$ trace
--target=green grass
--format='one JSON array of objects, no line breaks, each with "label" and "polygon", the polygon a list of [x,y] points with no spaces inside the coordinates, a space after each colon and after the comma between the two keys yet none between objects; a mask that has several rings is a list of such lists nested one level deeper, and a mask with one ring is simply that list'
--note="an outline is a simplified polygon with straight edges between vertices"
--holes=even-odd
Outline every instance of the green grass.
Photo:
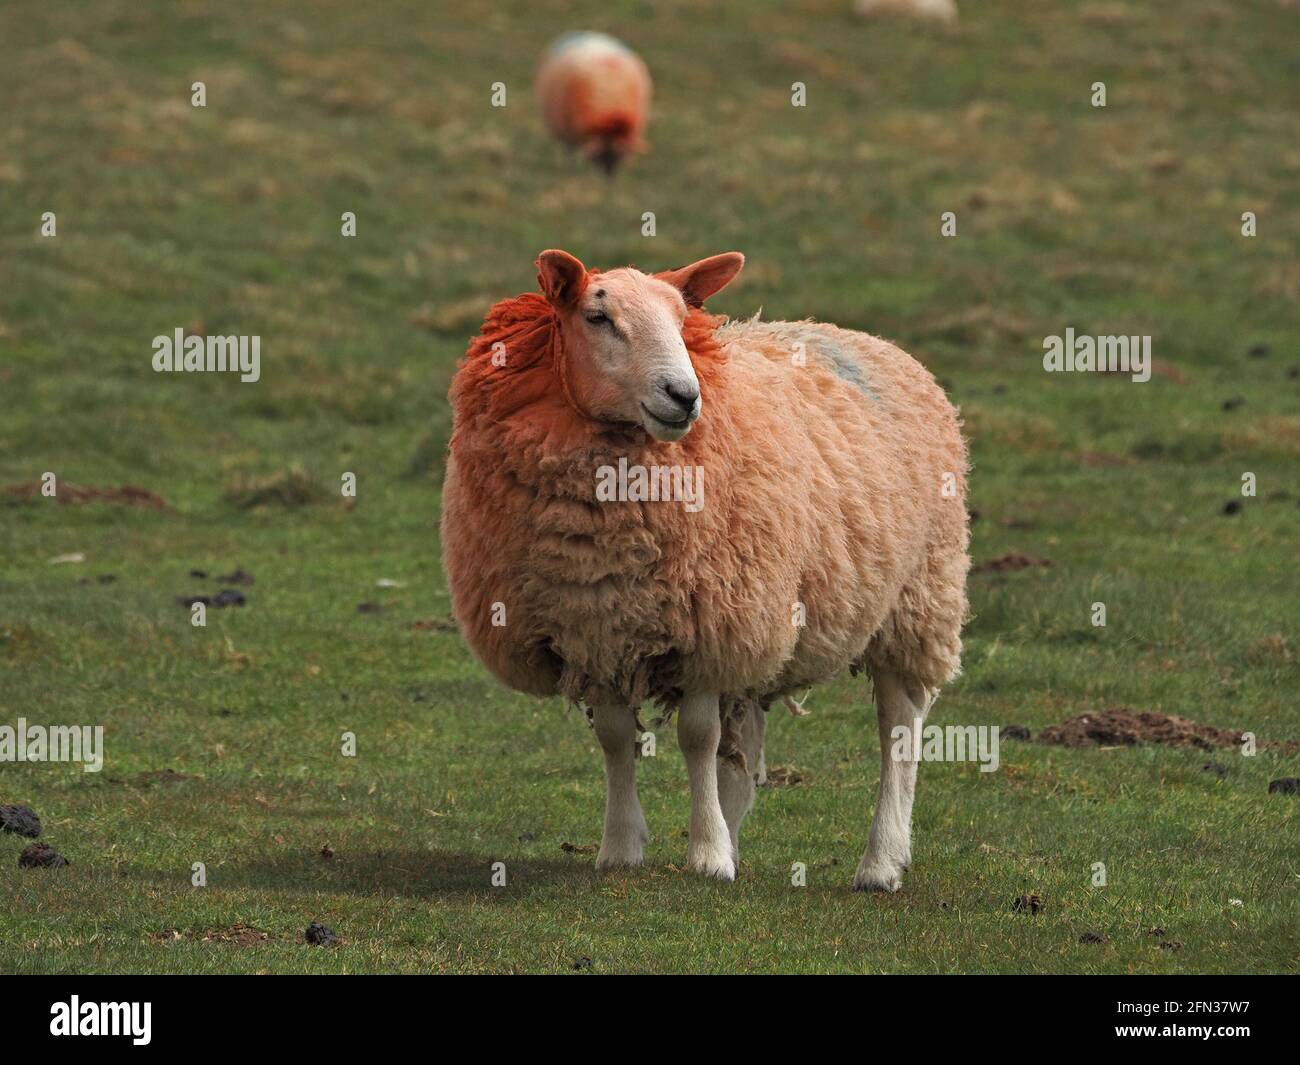
[{"label": "green grass", "polygon": [[[743,834],[740,879],[725,887],[683,873],[687,801],[682,759],[667,733],[640,773],[653,839],[643,871],[598,879],[591,856],[560,848],[597,842],[604,793],[596,744],[576,712],[502,691],[452,632],[412,628],[449,610],[436,527],[453,365],[490,301],[532,287],[534,254],[561,245],[593,265],[671,266],[736,247],[750,263],[714,310],[830,320],[897,339],[949,384],[972,438],[975,561],[1015,551],[1053,560],[1053,567],[972,577],[966,673],[937,704],[935,722],[1042,726],[1112,704],[1164,711],[1271,739],[1299,739],[1300,387],[1299,118],[1297,12],[1277,4],[969,2],[956,29],[854,20],[847,0],[719,4],[593,4],[587,24],[633,41],[658,80],[651,152],[609,185],[545,138],[529,95],[533,65],[548,39],[583,22],[566,2],[429,4],[104,2],[0,8],[0,486],[55,474],[78,485],[138,484],[166,498],[168,511],[0,501],[0,721],[103,724],[108,761],[97,776],[63,764],[0,766],[0,802],[30,802],[70,869],[20,872],[16,837],[0,836],[0,972],[561,972],[590,957],[591,971],[1296,972],[1300,839],[1294,798],[1266,794],[1270,778],[1299,775],[1296,756],[1164,749],[1078,750],[1005,743],[999,773],[934,763],[921,769],[914,867],[901,894],[877,898],[848,892],[873,806],[878,754],[865,686],[847,678],[813,692],[807,719],[772,714],[768,763],[798,767],[802,785],[763,791]],[[1042,338],[1071,326],[1081,333],[1150,333],[1162,372],[1146,385],[1041,372]],[[151,372],[151,337],[178,327],[263,337],[259,384]],[[216,590],[189,570],[253,572],[248,604],[193,627],[176,597]],[[326,921],[348,940],[334,951],[300,943],[309,920]],[[201,940],[240,922],[270,934],[262,946]],[[1249,470],[1260,487],[1236,517],[1220,514]],[[1012,899],[1033,891],[1045,900],[1038,916],[1012,913]],[[353,508],[337,492],[344,471],[359,479]],[[1241,211],[1258,212],[1259,237],[1239,235]],[[508,107],[488,107],[491,82],[507,82]],[[58,237],[38,237],[42,211],[57,212]],[[357,212],[358,237],[339,236],[340,213]],[[944,210],[958,212],[958,237],[939,237]],[[808,108],[789,107],[794,80],[808,84]],[[207,109],[189,107],[194,80],[207,82]],[[1096,80],[1107,82],[1108,108],[1088,105]],[[506,862],[508,886],[489,886],[492,862]],[[808,887],[790,886],[794,861],[808,863]],[[358,756],[340,757],[343,731],[356,732]],[[1093,602],[1108,604],[1104,630],[1088,623]],[[639,235],[645,210],[657,212],[657,237]],[[190,887],[196,861],[207,863],[208,887]],[[144,775],[171,768],[189,779],[159,783]]]}]

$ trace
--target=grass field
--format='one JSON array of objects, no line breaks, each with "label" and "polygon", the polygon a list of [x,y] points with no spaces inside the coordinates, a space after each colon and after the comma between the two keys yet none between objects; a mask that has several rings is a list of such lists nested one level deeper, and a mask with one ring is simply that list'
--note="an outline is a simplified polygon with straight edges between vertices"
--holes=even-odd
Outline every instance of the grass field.
[{"label": "grass field", "polygon": [[[597,878],[585,846],[598,842],[604,793],[598,746],[577,712],[506,692],[477,665],[451,626],[437,530],[450,374],[490,302],[533,287],[535,253],[559,245],[594,265],[663,268],[737,248],[749,265],[713,311],[829,321],[893,338],[936,372],[963,413],[972,445],[975,564],[1018,552],[1053,564],[972,576],[965,672],[936,705],[935,723],[1043,726],[1111,706],[1164,711],[1273,740],[1300,739],[1300,260],[1300,10],[1277,2],[966,2],[957,28],[854,20],[847,0],[600,3],[586,20],[560,0],[455,4],[108,0],[0,6],[0,488],[37,480],[148,488],[167,509],[0,497],[0,721],[103,725],[104,771],[65,764],[0,764],[0,803],[29,802],[70,868],[20,871],[18,837],[0,837],[0,972],[1296,972],[1300,967],[1300,799],[1266,792],[1270,779],[1300,775],[1295,753],[1003,744],[1001,771],[929,763],[919,774],[914,870],[896,896],[849,893],[874,802],[879,754],[866,686],[847,677],[812,693],[808,718],[772,713],[768,765],[795,767],[803,782],[759,792],[734,886],[683,873],[688,800],[683,763],[668,729],[639,774],[653,839],[642,871]],[[538,52],[560,31],[585,26],[616,32],[643,53],[658,83],[650,152],[609,184],[544,136],[529,90]],[[151,371],[151,340],[176,328],[262,336],[260,382]],[[1151,380],[1042,372],[1042,340],[1065,331],[1151,335],[1157,370]],[[236,566],[255,575],[244,608],[214,609],[197,629],[177,597],[213,593]],[[323,920],[346,940],[333,950],[303,944],[307,922]],[[1026,892],[1042,897],[1037,915],[1011,909]],[[340,236],[341,212],[357,213],[357,237]],[[791,82],[807,84],[807,107],[790,106]],[[943,211],[957,213],[957,237],[939,235]],[[1241,212],[1257,213],[1258,237],[1241,235]],[[507,887],[489,886],[492,862],[506,863]],[[807,887],[791,887],[791,863],[807,863]],[[207,107],[190,106],[192,82],[206,82]],[[507,107],[488,106],[495,81],[507,84]],[[356,500],[339,495],[344,472],[357,475]],[[42,213],[56,213],[57,237],[40,236]]]}]

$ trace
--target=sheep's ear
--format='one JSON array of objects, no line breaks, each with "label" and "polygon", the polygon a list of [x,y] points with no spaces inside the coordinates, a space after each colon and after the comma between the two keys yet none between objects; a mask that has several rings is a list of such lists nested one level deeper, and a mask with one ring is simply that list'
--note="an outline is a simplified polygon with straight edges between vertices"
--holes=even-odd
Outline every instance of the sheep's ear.
[{"label": "sheep's ear", "polygon": [[562,250],[552,249],[541,252],[536,262],[540,289],[555,308],[562,310],[569,309],[578,301],[586,287],[587,269],[577,258]]},{"label": "sheep's ear", "polygon": [[680,269],[660,273],[654,276],[678,288],[689,306],[702,307],[705,300],[723,288],[735,278],[745,264],[745,256],[738,252],[728,252],[706,258]]}]

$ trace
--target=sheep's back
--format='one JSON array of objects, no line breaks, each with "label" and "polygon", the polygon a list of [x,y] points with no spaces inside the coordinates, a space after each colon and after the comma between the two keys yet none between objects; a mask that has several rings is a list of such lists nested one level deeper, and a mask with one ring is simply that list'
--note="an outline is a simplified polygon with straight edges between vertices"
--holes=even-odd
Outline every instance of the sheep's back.
[{"label": "sheep's back", "polygon": [[[696,590],[699,644],[718,647],[718,664],[726,669],[725,648],[778,645],[772,659],[745,662],[743,690],[755,695],[789,690],[819,681],[858,661],[932,551],[964,552],[966,455],[955,411],[927,369],[893,344],[869,335],[816,322],[730,322],[718,332],[729,359],[725,418],[735,442],[727,449],[744,456],[734,467],[728,538],[717,555],[718,587]],[[708,676],[710,663],[700,663],[706,684],[723,679]]]}]

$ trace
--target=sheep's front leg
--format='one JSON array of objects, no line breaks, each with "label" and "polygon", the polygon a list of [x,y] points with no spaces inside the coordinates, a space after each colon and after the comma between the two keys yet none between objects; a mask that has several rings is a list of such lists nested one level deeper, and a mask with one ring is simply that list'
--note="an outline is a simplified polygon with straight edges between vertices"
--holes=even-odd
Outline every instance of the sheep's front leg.
[{"label": "sheep's front leg", "polygon": [[635,746],[637,741],[635,712],[625,706],[592,708],[592,723],[604,754],[607,800],[602,841],[595,866],[599,870],[641,865],[648,831],[637,794],[635,777],[636,771]]},{"label": "sheep's front leg", "polygon": [[678,738],[686,763],[691,792],[691,815],[688,851],[688,867],[693,871],[728,881],[734,880],[735,872],[730,833],[720,805],[717,755],[721,731],[718,695],[688,695],[683,699],[678,716]]},{"label": "sheep's front leg", "polygon": [[[911,821],[917,769],[913,754],[913,738],[922,728],[931,700],[924,688],[888,670],[876,668],[873,675],[881,752],[881,771],[878,798],[867,847],[855,873],[854,890],[896,891],[901,887],[902,875],[911,863]],[[893,734],[900,725],[908,729],[906,742],[900,745]],[[895,746],[905,748],[901,757],[894,757]]]}]

